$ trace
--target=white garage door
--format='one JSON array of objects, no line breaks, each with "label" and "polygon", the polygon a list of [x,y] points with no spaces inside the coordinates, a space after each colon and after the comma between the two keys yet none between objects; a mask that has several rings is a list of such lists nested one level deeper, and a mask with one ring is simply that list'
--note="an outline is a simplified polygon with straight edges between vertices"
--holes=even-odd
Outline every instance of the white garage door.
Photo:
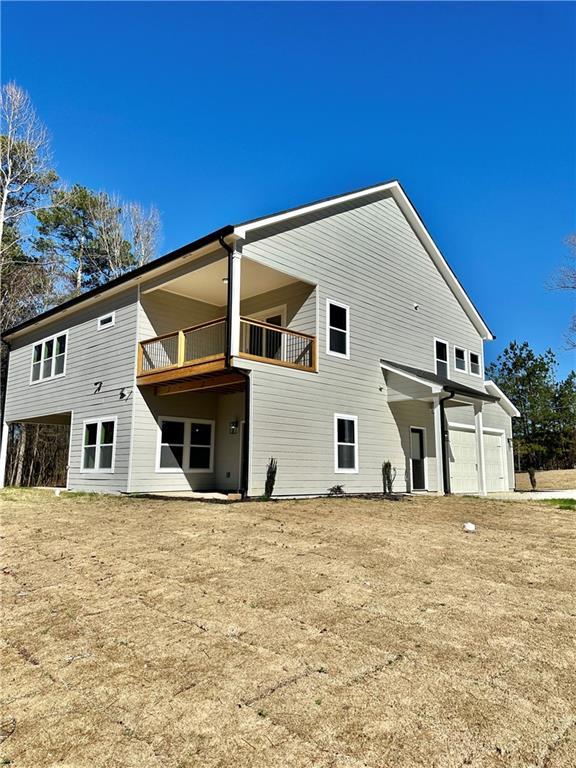
[{"label": "white garage door", "polygon": [[505,447],[504,443],[505,437],[499,434],[484,433],[485,463],[487,492],[507,490],[506,485],[504,462],[504,451]]},{"label": "white garage door", "polygon": [[476,440],[474,431],[451,428],[449,432],[450,448],[449,452],[450,464],[450,485],[452,493],[474,493],[478,491],[476,455]]},{"label": "white garage door", "polygon": [[[451,489],[453,493],[476,493],[478,489],[476,449],[476,439],[475,432],[471,429],[461,429],[452,427],[449,431],[450,439],[450,467]],[[503,435],[484,432],[485,467],[487,492],[506,490],[505,461],[504,451],[505,445],[505,439]]]}]

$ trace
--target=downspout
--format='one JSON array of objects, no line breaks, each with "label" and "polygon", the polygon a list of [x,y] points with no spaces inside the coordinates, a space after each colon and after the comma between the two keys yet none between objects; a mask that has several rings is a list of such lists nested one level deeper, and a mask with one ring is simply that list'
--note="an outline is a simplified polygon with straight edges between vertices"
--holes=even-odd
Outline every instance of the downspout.
[{"label": "downspout", "polygon": [[242,497],[246,498],[248,492],[249,476],[250,421],[251,415],[251,380],[249,372],[243,369],[232,367],[231,341],[233,280],[233,257],[234,249],[228,245],[221,235],[218,241],[227,253],[227,273],[228,277],[227,288],[225,367],[238,373],[243,377],[245,382],[244,393],[244,423],[242,453],[242,464],[240,482],[240,490]]},{"label": "downspout", "polygon": [[451,390],[445,390],[450,393],[447,397],[439,399],[442,435],[442,451],[443,477],[444,493],[447,495],[451,495],[449,463],[449,458],[447,454],[448,431],[445,410],[445,402],[455,397],[455,391]]}]

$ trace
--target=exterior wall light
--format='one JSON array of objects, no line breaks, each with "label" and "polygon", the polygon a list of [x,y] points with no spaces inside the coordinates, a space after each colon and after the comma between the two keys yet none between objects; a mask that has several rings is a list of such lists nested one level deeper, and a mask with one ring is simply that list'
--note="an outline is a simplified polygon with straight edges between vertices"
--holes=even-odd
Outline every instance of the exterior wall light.
[{"label": "exterior wall light", "polygon": [[229,434],[233,435],[238,433],[238,429],[239,425],[237,420],[229,422]]}]

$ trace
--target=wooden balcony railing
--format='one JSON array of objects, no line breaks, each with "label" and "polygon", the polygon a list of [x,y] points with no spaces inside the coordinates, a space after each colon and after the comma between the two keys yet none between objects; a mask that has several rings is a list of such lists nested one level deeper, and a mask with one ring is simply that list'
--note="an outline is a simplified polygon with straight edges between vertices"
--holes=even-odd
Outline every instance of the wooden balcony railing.
[{"label": "wooden balcony railing", "polygon": [[[224,360],[226,341],[226,318],[221,318],[150,339],[139,343],[138,376],[144,378],[149,375],[187,367],[187,375],[194,375],[194,365],[201,371],[202,365]],[[285,328],[246,318],[240,318],[240,340],[239,357],[309,371],[316,371],[316,337]]]}]

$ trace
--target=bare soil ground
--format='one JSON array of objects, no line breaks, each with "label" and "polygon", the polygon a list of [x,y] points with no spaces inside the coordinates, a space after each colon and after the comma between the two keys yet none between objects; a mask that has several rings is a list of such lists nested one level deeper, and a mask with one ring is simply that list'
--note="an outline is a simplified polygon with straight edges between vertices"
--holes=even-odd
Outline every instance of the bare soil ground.
[{"label": "bare soil ground", "polygon": [[[345,499],[218,505],[199,502],[97,497],[58,498],[41,491],[5,491],[1,496],[3,524],[2,627],[2,763],[19,768],[72,768],[281,767],[348,768],[565,767],[576,765],[576,701],[575,514],[542,504],[466,498],[418,498],[398,502]],[[478,524],[477,534],[465,535],[461,524],[469,520]]]},{"label": "bare soil ground", "polygon": [[[552,470],[540,472],[536,472],[537,487],[537,491],[570,490],[576,489],[576,469],[570,470]],[[516,490],[523,491],[528,491],[532,490],[529,478],[528,473],[516,473],[515,477],[516,485]]]}]

